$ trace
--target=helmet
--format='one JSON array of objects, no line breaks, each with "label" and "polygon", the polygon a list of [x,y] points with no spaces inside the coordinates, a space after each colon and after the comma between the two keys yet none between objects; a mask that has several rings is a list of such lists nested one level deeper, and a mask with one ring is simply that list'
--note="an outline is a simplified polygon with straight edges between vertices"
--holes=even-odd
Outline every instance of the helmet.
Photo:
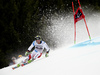
[{"label": "helmet", "polygon": [[35,38],[35,40],[42,40],[41,37],[42,36],[37,35]]},{"label": "helmet", "polygon": [[16,58],[14,57],[10,58],[13,60],[16,60]]},{"label": "helmet", "polygon": [[18,55],[19,58],[23,56],[22,55]]}]

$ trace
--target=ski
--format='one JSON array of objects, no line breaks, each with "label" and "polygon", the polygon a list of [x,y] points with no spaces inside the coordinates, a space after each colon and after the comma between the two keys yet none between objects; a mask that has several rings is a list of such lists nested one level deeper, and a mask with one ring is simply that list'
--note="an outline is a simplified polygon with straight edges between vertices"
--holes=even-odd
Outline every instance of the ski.
[{"label": "ski", "polygon": [[13,70],[17,68],[22,66],[22,67],[30,63],[27,63],[29,62],[25,63],[19,64],[16,66],[11,68],[13,69]]},{"label": "ski", "polygon": [[[12,67],[13,70],[18,68],[21,67],[25,66],[25,65],[29,64],[35,60],[31,60],[33,61],[28,61],[30,62],[20,64],[14,67]],[[50,56],[45,56],[48,57]],[[42,59],[45,57],[41,58]]]},{"label": "ski", "polygon": [[11,68],[13,69],[13,70],[19,67],[16,66]]},{"label": "ski", "polygon": [[27,64],[29,63],[24,63],[19,66],[12,67],[13,70],[22,66],[22,67],[26,65]]},{"label": "ski", "polygon": [[22,66],[22,67],[30,63],[24,63],[20,65]]}]

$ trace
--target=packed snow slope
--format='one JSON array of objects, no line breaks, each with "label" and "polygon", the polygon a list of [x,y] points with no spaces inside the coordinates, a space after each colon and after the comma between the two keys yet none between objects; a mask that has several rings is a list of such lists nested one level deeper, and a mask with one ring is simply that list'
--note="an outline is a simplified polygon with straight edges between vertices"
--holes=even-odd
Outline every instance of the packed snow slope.
[{"label": "packed snow slope", "polygon": [[74,45],[66,48],[66,47],[59,48],[58,50],[52,51],[50,53],[48,58],[44,57],[44,55],[40,58],[27,65],[23,67],[20,67],[14,70],[12,70],[12,67],[15,66],[15,65],[7,67],[0,69],[0,75],[100,75],[100,37],[96,38],[95,38],[90,41],[90,40]]}]

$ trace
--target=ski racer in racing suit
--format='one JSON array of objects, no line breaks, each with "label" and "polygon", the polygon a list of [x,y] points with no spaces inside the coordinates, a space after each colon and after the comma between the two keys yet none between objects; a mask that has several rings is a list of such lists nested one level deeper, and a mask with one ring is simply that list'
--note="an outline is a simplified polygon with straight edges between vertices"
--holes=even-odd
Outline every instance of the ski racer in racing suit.
[{"label": "ski racer in racing suit", "polygon": [[[29,64],[32,60],[35,60],[37,58],[41,57],[43,50],[44,50],[44,47],[46,49],[46,54],[45,55],[47,57],[50,50],[50,48],[48,46],[44,41],[43,42],[40,36],[37,36],[35,37],[35,41],[34,40],[28,49],[27,52],[25,53],[25,55],[28,55],[28,58],[27,59]],[[28,53],[32,50],[33,47],[35,47],[35,49],[31,52],[31,54]],[[29,54],[29,55],[28,54]]]}]

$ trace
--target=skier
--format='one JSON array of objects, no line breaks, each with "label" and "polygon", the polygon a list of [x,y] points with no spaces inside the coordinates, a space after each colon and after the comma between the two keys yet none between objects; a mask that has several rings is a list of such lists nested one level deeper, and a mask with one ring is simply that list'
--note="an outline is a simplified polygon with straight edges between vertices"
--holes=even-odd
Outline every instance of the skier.
[{"label": "skier", "polygon": [[[18,59],[16,59],[16,63],[15,64],[17,64],[17,66],[14,67],[12,67],[13,70],[21,65],[23,63],[23,58],[22,58],[23,56],[22,55],[18,55]],[[18,64],[17,63],[18,63]]]},{"label": "skier", "polygon": [[10,66],[16,64],[16,58],[14,57],[11,58],[12,62],[8,65]]},{"label": "skier", "polygon": [[[28,58],[24,61],[25,63],[29,63],[37,58],[41,57],[42,53],[43,52],[44,48],[46,49],[46,53],[45,56],[47,57],[50,50],[50,48],[48,46],[41,38],[41,36],[38,35],[35,37],[35,41],[34,40],[28,49],[27,52],[25,52],[25,56],[27,56],[28,55]],[[33,47],[35,47],[35,49],[31,52],[31,54],[29,54]],[[28,54],[29,54],[29,55]]]},{"label": "skier", "polygon": [[[35,42],[34,40],[28,49],[25,53],[25,56],[29,55],[28,56],[25,60],[22,60],[22,62],[18,63],[17,66],[16,66],[11,69],[14,69],[18,67],[20,67],[20,65],[23,66],[27,64],[32,62],[33,61],[37,58],[40,58],[45,47],[46,51],[45,57],[48,57],[48,52],[49,54],[50,49],[46,43],[40,38],[42,37],[37,35],[35,38]],[[31,52],[32,49],[34,46],[34,50]],[[30,55],[30,51],[31,53]]]}]

